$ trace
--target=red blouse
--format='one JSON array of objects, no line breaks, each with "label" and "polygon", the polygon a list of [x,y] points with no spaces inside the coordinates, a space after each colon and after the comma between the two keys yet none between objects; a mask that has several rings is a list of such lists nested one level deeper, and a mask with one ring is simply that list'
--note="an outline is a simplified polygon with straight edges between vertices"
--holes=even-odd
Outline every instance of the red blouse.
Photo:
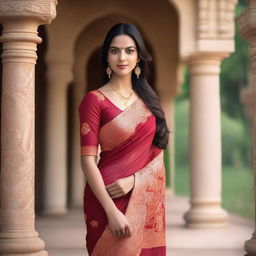
[{"label": "red blouse", "polygon": [[102,126],[111,120],[123,111],[111,102],[103,93],[98,90],[94,90],[87,93],[83,98],[81,102],[79,107],[80,129],[81,154],[82,155],[97,155],[98,153],[99,135],[99,131]]}]

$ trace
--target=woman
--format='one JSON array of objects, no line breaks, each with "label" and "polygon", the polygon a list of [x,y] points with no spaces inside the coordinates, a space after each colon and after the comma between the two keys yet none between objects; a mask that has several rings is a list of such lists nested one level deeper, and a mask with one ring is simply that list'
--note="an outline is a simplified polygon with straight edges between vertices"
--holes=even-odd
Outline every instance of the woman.
[{"label": "woman", "polygon": [[[163,112],[160,105],[158,97],[146,81],[146,65],[151,58],[145,47],[141,34],[133,24],[119,23],[112,27],[105,38],[102,50],[102,60],[106,73],[104,79],[104,85],[97,89],[89,92],[85,95],[79,107],[81,143],[81,165],[86,177],[87,182],[84,193],[84,210],[87,229],[86,241],[89,255],[96,256],[147,256],[151,255],[158,256],[166,256],[165,237],[165,171],[163,161],[163,149],[167,147],[169,133]],[[98,142],[101,147],[100,159],[97,165]]]}]

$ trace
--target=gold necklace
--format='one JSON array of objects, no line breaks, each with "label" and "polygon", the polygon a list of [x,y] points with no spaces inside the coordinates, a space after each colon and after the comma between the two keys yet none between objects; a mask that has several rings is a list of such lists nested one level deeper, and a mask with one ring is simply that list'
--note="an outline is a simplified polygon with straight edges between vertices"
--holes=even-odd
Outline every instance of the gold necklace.
[{"label": "gold necklace", "polygon": [[121,94],[121,92],[112,86],[110,85],[115,92],[116,92],[120,99],[124,101],[125,106],[127,106],[128,102],[132,96],[133,94],[133,90],[130,91],[130,95],[129,95],[126,97]]}]

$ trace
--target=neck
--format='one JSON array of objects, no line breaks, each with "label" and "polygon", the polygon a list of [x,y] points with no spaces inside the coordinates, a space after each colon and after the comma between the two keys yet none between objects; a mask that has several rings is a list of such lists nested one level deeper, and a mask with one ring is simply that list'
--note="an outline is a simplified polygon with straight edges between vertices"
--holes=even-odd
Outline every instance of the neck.
[{"label": "neck", "polygon": [[132,87],[131,76],[117,76],[113,75],[111,78],[110,82],[114,88],[120,91],[128,91],[132,90]]}]

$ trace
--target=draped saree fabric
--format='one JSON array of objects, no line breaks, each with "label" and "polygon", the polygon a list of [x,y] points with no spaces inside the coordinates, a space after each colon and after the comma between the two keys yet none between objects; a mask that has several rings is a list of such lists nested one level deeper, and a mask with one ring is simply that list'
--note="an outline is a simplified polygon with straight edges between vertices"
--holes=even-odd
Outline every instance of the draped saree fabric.
[{"label": "draped saree fabric", "polygon": [[140,98],[136,100],[124,110],[120,109],[115,105],[99,90],[94,90],[87,93],[84,97],[79,107],[81,147],[81,155],[98,155],[98,143],[101,147],[100,159],[98,163],[98,167],[102,176],[105,185],[110,184],[117,180],[135,174],[135,183],[133,188],[127,195],[113,200],[118,209],[125,214],[131,226],[132,232],[132,238],[125,237],[119,238],[113,235],[108,226],[107,216],[87,182],[84,192],[84,213],[87,231],[86,238],[86,244],[89,255],[94,256],[166,256],[165,211],[165,170],[163,160],[163,150],[155,147],[152,143],[156,129],[156,121],[155,117]]}]

